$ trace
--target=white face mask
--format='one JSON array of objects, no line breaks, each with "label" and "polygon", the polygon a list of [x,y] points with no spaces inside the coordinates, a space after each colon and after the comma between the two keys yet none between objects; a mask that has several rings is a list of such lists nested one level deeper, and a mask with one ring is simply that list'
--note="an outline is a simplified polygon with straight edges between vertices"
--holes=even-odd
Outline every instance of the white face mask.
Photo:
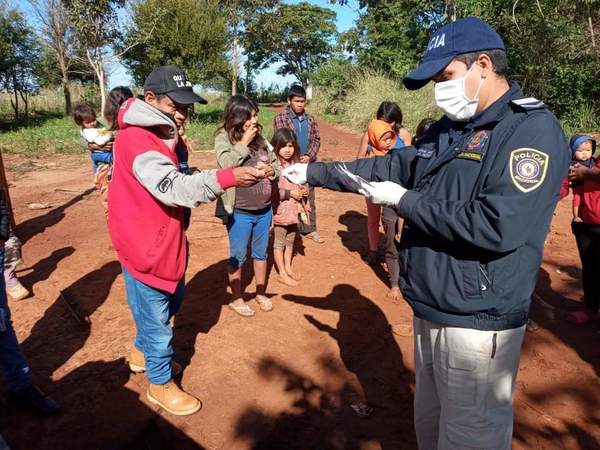
[{"label": "white face mask", "polygon": [[[434,89],[435,100],[437,105],[451,120],[458,121],[467,121],[475,115],[479,100],[478,96],[481,88],[486,78],[482,78],[473,99],[469,100],[466,96],[465,91],[465,85],[466,73],[463,77],[456,79],[436,83]],[[474,65],[467,71],[467,75],[474,66]]]}]

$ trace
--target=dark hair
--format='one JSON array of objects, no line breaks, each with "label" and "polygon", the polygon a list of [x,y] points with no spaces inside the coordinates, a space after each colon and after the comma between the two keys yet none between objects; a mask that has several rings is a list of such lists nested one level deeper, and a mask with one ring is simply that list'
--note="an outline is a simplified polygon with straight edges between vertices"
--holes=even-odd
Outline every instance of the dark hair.
[{"label": "dark hair", "polygon": [[84,121],[90,121],[96,119],[96,115],[94,109],[90,105],[85,103],[81,103],[76,106],[73,111],[73,118],[75,122],[78,126],[82,126]]},{"label": "dark hair", "polygon": [[289,143],[292,143],[294,147],[294,152],[291,158],[294,163],[300,162],[300,149],[297,140],[295,132],[293,130],[286,128],[282,128],[276,130],[272,138],[271,143],[277,156],[279,157],[278,151]]},{"label": "dark hair", "polygon": [[421,120],[416,129],[415,134],[413,138],[413,143],[420,139],[427,133],[430,128],[435,122],[435,120],[431,118],[425,118]]},{"label": "dark hair", "polygon": [[490,59],[492,63],[494,73],[500,76],[505,77],[508,69],[508,65],[506,51],[501,49],[493,49],[489,50],[479,51],[459,55],[455,58],[456,60],[464,63],[468,68],[483,54],[487,55]]},{"label": "dark hair", "polygon": [[299,97],[306,98],[306,92],[303,86],[299,85],[292,85],[288,90],[288,100],[290,100],[294,97]]},{"label": "dark hair", "polygon": [[384,101],[380,105],[377,111],[376,119],[382,120],[388,123],[395,122],[394,130],[397,134],[402,125],[403,117],[402,111],[396,102]]},{"label": "dark hair", "polygon": [[[225,107],[223,118],[223,124],[219,130],[223,130],[227,133],[230,143],[234,144],[240,141],[244,133],[243,127],[246,122],[252,118],[252,111],[259,112],[259,108],[255,102],[247,96],[242,94],[238,94],[230,97]],[[249,146],[252,149],[257,150],[266,145],[264,138],[261,136],[262,126],[258,123],[258,131],[253,141]]]},{"label": "dark hair", "polygon": [[128,99],[134,96],[134,95],[130,88],[123,86],[119,86],[112,89],[108,94],[105,103],[105,108],[104,117],[110,129],[114,131],[118,129],[118,112],[122,104]]}]

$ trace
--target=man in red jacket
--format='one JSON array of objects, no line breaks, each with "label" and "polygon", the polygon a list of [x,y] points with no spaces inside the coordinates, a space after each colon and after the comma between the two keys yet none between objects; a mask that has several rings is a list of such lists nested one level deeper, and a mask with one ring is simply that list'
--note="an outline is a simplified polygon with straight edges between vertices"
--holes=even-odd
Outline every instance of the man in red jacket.
[{"label": "man in red jacket", "polygon": [[181,390],[173,381],[173,376],[182,371],[181,367],[172,361],[172,328],[169,321],[179,309],[183,299],[185,284],[184,278],[187,262],[187,242],[184,229],[184,208],[192,208],[215,199],[230,187],[252,185],[266,175],[263,169],[244,167],[196,172],[189,175],[180,171],[176,148],[179,137],[176,124],[193,103],[208,103],[195,93],[184,72],[174,66],[161,66],[150,73],[145,82],[143,99],[131,98],[123,104],[118,114],[119,132],[114,144],[114,164],[108,199],[108,218],[109,232],[123,270],[128,301],[137,329],[134,345],[129,360],[130,369],[135,372],[147,371],[149,383],[147,397],[149,401],[176,415],[190,415],[201,409],[201,401]]}]

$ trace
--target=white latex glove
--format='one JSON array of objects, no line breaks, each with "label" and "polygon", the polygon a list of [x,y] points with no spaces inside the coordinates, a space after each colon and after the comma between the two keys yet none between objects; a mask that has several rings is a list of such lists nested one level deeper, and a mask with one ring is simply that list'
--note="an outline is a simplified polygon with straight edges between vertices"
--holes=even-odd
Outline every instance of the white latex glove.
[{"label": "white latex glove", "polygon": [[366,183],[362,182],[358,192],[375,204],[386,206],[391,206],[396,207],[407,190],[399,184],[389,181],[382,182],[372,182]]},{"label": "white latex glove", "polygon": [[307,168],[308,164],[302,163],[296,163],[286,168],[282,171],[282,175],[284,176],[292,183],[300,185],[307,183]]}]

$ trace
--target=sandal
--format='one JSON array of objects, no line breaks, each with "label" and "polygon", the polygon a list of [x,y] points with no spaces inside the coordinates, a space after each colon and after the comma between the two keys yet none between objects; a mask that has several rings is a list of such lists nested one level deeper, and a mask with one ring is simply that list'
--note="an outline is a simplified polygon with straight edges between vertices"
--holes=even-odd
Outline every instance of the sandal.
[{"label": "sandal", "polygon": [[256,302],[258,303],[261,310],[265,312],[271,311],[273,308],[273,304],[271,300],[267,297],[263,295],[257,295],[255,298]]},{"label": "sandal", "polygon": [[585,324],[591,321],[591,317],[590,316],[587,312],[583,311],[577,311],[569,314],[566,319],[569,323],[580,325]]},{"label": "sandal", "polygon": [[237,305],[232,302],[228,304],[229,308],[231,309],[241,316],[246,317],[252,317],[255,313],[256,312],[252,309],[245,303],[242,305]]}]

